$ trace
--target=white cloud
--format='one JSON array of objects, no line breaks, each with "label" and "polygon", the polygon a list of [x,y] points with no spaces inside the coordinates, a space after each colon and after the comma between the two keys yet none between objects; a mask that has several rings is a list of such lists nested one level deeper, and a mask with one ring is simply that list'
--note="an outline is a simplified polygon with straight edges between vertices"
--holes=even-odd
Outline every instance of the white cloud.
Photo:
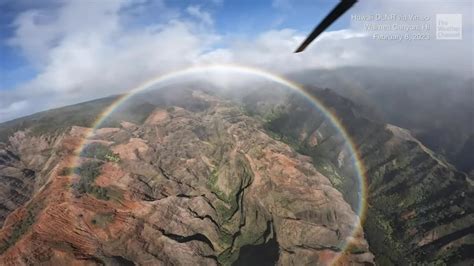
[{"label": "white cloud", "polygon": [[[128,20],[124,24],[124,18],[129,19],[131,0],[108,0],[95,2],[85,1],[68,1],[58,9],[51,11],[30,10],[21,14],[15,21],[16,34],[9,42],[23,51],[30,62],[36,66],[39,72],[35,78],[10,91],[0,91],[0,122],[34,112],[122,92],[154,76],[191,65],[215,63],[237,63],[263,68],[274,72],[283,73],[315,68],[330,68],[361,65],[412,68],[452,69],[461,73],[472,71],[472,31],[472,22],[466,22],[464,36],[465,40],[461,42],[441,42],[436,40],[427,42],[387,42],[373,40],[370,34],[361,30],[360,26],[354,25],[349,29],[325,32],[301,54],[292,53],[307,34],[293,29],[281,29],[262,32],[256,36],[236,37],[229,33],[221,35],[215,33],[212,16],[199,6],[189,6],[184,12],[170,15],[163,12],[162,17],[172,20],[141,27],[128,27]],[[362,3],[353,11],[360,13],[375,12],[386,9],[393,10],[391,5],[379,4],[378,10]],[[406,8],[393,12],[423,12],[408,4]],[[144,6],[132,10],[138,18],[140,10],[147,10]],[[460,9],[452,8],[443,10],[454,12]],[[473,17],[466,12],[465,21]],[[432,13],[440,10],[422,10]],[[159,8],[167,9],[161,2]],[[195,23],[196,19],[202,23]]]},{"label": "white cloud", "polygon": [[203,11],[200,6],[190,5],[192,6],[188,6],[186,10],[188,14],[194,17],[203,23],[208,26],[210,26],[214,24],[214,22],[211,16],[208,12]]},{"label": "white cloud", "polygon": [[4,107],[0,108],[0,114],[5,113],[3,114],[7,114],[11,113],[15,114],[22,111],[23,110],[27,107],[28,103],[26,100],[21,100],[19,101],[15,101]]},{"label": "white cloud", "polygon": [[[305,36],[301,33],[291,29],[283,29],[264,32],[251,42],[245,41],[235,42],[226,50],[219,50],[209,54],[205,57],[213,57],[214,61],[220,59],[224,62],[229,63],[233,62],[251,65],[263,68],[280,73],[284,73],[313,68],[327,68],[348,65],[355,65],[363,60],[359,55],[346,47],[347,42],[351,42],[355,44],[359,43],[367,35],[349,30],[342,30],[324,33],[306,52],[297,54],[293,53],[295,48],[302,42]],[[218,58],[217,54],[221,55],[223,58]]]},{"label": "white cloud", "polygon": [[119,30],[117,11],[124,5],[125,1],[121,0],[109,0],[105,1],[98,1],[93,3],[86,1],[69,1],[58,10],[51,11],[43,10],[31,10],[24,12],[15,20],[14,24],[17,30],[14,37],[10,40],[10,44],[19,47],[25,54],[30,61],[37,64],[47,64],[49,59],[49,53],[54,46],[60,45],[62,40],[66,40],[71,36],[83,36],[83,38],[87,38],[112,34]]},{"label": "white cloud", "polygon": [[199,56],[217,40],[216,36],[209,32],[204,31],[186,19],[176,20],[143,28],[129,29],[120,24],[120,9],[128,3],[124,1],[108,1],[95,4],[85,1],[71,1],[52,14],[40,14],[48,19],[39,19],[40,11],[28,11],[19,16],[16,22],[17,28],[16,36],[9,42],[25,52],[30,61],[38,65],[39,74],[32,80],[11,91],[3,91],[0,106],[8,106],[0,109],[0,122],[9,119],[41,110],[122,92],[151,77],[171,70],[185,67],[198,61]]},{"label": "white cloud", "polygon": [[272,2],[272,6],[273,8],[282,9],[290,9],[292,5],[290,0],[273,0]]}]

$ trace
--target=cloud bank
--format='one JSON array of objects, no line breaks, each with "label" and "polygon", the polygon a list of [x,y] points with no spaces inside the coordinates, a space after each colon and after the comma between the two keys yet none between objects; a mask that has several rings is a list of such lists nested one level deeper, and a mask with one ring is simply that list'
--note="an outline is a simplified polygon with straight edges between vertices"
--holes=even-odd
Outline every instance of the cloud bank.
[{"label": "cloud bank", "polygon": [[[15,29],[14,37],[5,40],[10,45],[17,48],[37,70],[38,74],[32,79],[13,89],[0,91],[0,122],[43,110],[123,92],[149,78],[175,70],[200,64],[235,63],[257,67],[281,74],[319,68],[329,69],[346,66],[375,66],[416,69],[431,69],[439,71],[451,71],[465,77],[472,77],[472,12],[464,7],[472,7],[472,3],[462,2],[442,7],[426,6],[425,0],[413,5],[397,5],[395,1],[377,5],[369,1],[357,6],[351,13],[360,14],[387,12],[426,14],[432,17],[439,12],[464,12],[463,40],[455,42],[433,40],[413,42],[379,41],[373,39],[373,33],[366,31],[360,23],[354,23],[346,29],[326,32],[303,53],[293,54],[294,50],[308,33],[297,29],[285,28],[272,29],[249,36],[233,36],[230,32],[223,33],[217,31],[213,14],[202,6],[192,4],[181,10],[171,8],[161,1],[152,2],[158,18],[152,23],[143,23],[140,18],[150,5],[149,1],[109,0],[105,1],[63,1],[54,8],[44,9],[39,8],[26,10],[18,15],[12,24]],[[276,1],[280,9],[291,6],[292,1]]]}]

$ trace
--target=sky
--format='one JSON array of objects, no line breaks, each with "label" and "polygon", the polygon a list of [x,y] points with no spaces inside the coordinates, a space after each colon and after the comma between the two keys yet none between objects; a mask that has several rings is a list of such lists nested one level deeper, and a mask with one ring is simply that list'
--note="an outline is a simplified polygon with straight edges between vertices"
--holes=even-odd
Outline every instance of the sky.
[{"label": "sky", "polygon": [[[428,70],[454,73],[462,78],[472,78],[473,60],[473,5],[471,0],[439,1],[435,0],[401,1],[360,0],[352,9],[333,25],[305,51],[299,54],[292,53],[315,25],[337,4],[337,0],[182,0],[0,0],[0,122],[5,121],[44,110],[124,92],[150,78],[172,71],[196,65],[220,63],[248,65],[283,75],[305,70],[334,68],[348,66],[367,66],[401,68],[415,71]],[[435,38],[436,14],[462,14],[462,40],[439,40]],[[409,25],[420,26],[429,23],[429,30],[390,30],[380,31],[368,30],[367,25]],[[370,15],[377,16],[386,14],[409,17],[416,16],[422,19],[413,21],[385,20],[362,21],[353,15]],[[414,38],[429,37],[429,40],[380,40],[381,37],[405,36],[405,33]]]}]

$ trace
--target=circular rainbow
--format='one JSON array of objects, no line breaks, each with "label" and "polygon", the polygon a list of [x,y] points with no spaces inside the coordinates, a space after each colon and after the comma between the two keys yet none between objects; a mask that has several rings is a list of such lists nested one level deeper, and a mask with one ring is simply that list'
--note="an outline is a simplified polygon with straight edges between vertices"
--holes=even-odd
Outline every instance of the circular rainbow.
[{"label": "circular rainbow", "polygon": [[[86,145],[86,140],[93,136],[96,129],[100,127],[107,118],[120,106],[134,95],[151,87],[177,78],[181,78],[188,75],[203,74],[207,72],[223,72],[255,76],[260,77],[284,86],[302,95],[313,103],[325,116],[339,132],[345,140],[347,146],[353,158],[353,162],[356,169],[360,192],[358,209],[357,214],[359,218],[354,228],[353,235],[359,233],[366,214],[367,206],[367,191],[366,172],[358,151],[354,142],[337,116],[316,97],[307,92],[302,85],[278,75],[268,72],[264,70],[251,67],[232,64],[233,65],[223,64],[214,64],[210,65],[203,65],[195,66],[163,74],[142,83],[120,96],[101,113],[86,134],[82,142],[75,151],[77,159]],[[346,246],[341,248],[343,253],[350,243],[346,243]],[[78,163],[76,158],[75,167]]]}]

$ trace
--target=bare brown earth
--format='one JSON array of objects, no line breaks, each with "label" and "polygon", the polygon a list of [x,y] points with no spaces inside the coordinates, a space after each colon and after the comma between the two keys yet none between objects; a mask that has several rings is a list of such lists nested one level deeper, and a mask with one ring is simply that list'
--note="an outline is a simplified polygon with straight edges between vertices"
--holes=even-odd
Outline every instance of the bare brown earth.
[{"label": "bare brown earth", "polygon": [[310,158],[296,153],[291,147],[268,136],[258,121],[242,114],[239,109],[230,103],[196,91],[193,95],[197,100],[209,103],[209,107],[200,112],[192,112],[178,107],[155,110],[142,126],[123,122],[121,127],[101,129],[89,143],[95,142],[108,147],[120,160],[113,160],[81,157],[78,161],[79,166],[92,161],[101,161],[100,173],[91,185],[107,189],[107,199],[101,198],[92,192],[80,193],[74,186],[83,176],[73,171],[67,171],[75,162],[74,149],[82,140],[87,128],[74,127],[67,133],[36,147],[52,149],[51,157],[35,157],[36,150],[25,152],[32,139],[27,132],[17,136],[16,149],[19,154],[31,154],[27,161],[37,169],[33,198],[8,216],[0,233],[0,265],[95,265],[99,264],[150,265],[206,265],[247,263],[241,254],[257,246],[268,245],[267,250],[276,250],[267,257],[282,265],[325,265],[335,262],[341,265],[372,264],[373,258],[363,234],[358,228],[358,219],[341,195],[313,165]]}]

